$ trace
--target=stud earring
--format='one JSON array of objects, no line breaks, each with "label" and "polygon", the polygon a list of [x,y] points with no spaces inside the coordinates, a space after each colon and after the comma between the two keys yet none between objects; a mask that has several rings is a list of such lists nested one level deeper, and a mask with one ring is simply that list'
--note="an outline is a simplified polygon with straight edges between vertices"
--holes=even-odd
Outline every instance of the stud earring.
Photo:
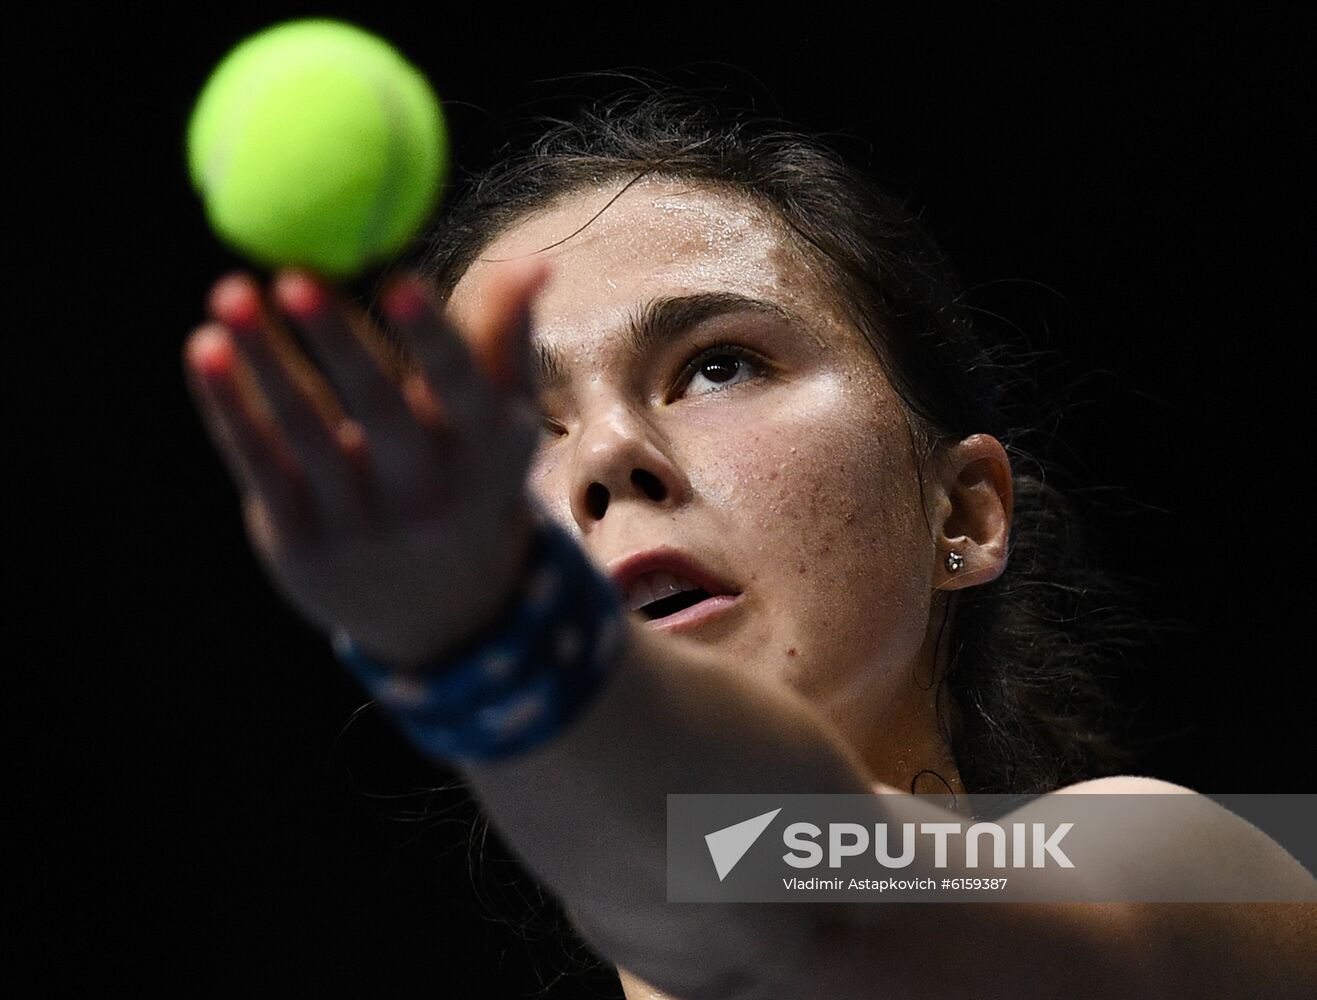
[{"label": "stud earring", "polygon": [[964,566],[965,560],[964,556],[954,550],[948,552],[945,562],[946,567],[949,572],[954,573],[958,572]]}]

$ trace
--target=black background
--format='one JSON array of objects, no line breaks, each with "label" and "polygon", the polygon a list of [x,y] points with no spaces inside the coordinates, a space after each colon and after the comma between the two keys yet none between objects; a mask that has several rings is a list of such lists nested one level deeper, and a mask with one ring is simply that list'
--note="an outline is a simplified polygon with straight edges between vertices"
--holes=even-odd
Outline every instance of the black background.
[{"label": "black background", "polygon": [[[558,954],[478,914],[479,894],[522,916],[506,865],[467,866],[473,809],[461,792],[411,794],[454,778],[417,760],[371,710],[348,722],[365,699],[332,662],[324,640],[297,622],[268,587],[246,545],[233,492],[186,398],[178,352],[215,276],[241,263],[211,238],[185,172],[182,139],[189,107],[216,61],[243,36],[288,16],[341,15],[390,38],[429,74],[446,105],[460,167],[486,164],[518,113],[559,113],[608,87],[570,74],[645,68],[690,86],[728,87],[810,130],[827,131],[917,206],[985,308],[1006,315],[1048,359],[1036,372],[1040,397],[1060,409],[1055,452],[1071,485],[1100,503],[1089,513],[1110,568],[1139,580],[1147,612],[1180,622],[1124,678],[1148,744],[1140,771],[1212,792],[1315,790],[1308,683],[1312,200],[1309,194],[1312,20],[1298,8],[1125,15],[1097,12],[1041,23],[1024,14],[828,15],[662,9],[554,10],[527,16],[441,7],[270,4],[261,8],[55,16],[11,32],[12,245],[22,262],[10,272],[10,489],[25,511],[11,521],[15,550],[36,550],[21,567],[8,732],[18,781],[13,816],[27,846],[13,854],[25,964],[51,988],[82,978],[229,995],[276,983],[312,994],[533,996]],[[583,979],[551,982],[544,996],[582,996]]]}]

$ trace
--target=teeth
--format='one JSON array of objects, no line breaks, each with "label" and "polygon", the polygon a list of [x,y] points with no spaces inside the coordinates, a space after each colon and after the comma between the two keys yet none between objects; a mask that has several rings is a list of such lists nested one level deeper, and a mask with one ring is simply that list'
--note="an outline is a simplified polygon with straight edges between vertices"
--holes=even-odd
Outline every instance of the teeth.
[{"label": "teeth", "polygon": [[630,610],[637,610],[651,602],[679,593],[699,589],[694,583],[664,571],[655,571],[644,574],[631,583],[627,591],[628,605]]}]

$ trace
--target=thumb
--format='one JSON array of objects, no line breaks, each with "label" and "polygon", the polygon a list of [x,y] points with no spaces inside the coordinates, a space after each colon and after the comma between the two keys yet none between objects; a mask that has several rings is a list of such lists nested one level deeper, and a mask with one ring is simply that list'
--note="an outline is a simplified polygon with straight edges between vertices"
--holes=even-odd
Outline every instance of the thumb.
[{"label": "thumb", "polygon": [[516,396],[527,397],[533,393],[532,313],[535,299],[551,277],[550,267],[544,261],[519,261],[499,277],[492,290],[489,307],[470,326],[470,347],[474,359],[484,375],[498,387]]}]

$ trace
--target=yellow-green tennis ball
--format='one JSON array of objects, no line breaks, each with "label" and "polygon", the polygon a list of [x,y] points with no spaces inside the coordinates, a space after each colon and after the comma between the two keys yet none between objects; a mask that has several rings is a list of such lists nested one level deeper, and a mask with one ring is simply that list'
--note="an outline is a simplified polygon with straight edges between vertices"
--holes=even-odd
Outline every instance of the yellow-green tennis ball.
[{"label": "yellow-green tennis ball", "polygon": [[191,181],[203,198],[211,225],[224,242],[264,267],[304,267],[333,278],[347,278],[397,251],[413,238],[435,207],[447,167],[447,136],[441,107],[426,78],[386,41],[353,25],[325,18],[285,22],[245,39],[224,58],[204,85],[187,126],[187,155]]}]

